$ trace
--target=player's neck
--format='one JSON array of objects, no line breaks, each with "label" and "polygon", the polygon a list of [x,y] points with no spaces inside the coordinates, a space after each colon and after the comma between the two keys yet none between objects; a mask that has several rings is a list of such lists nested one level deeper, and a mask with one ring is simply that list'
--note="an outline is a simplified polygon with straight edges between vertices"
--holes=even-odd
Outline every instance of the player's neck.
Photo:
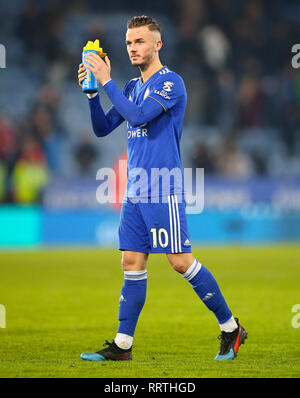
[{"label": "player's neck", "polygon": [[159,59],[158,59],[146,66],[140,67],[140,70],[142,79],[142,83],[144,83],[154,74],[163,67],[163,66]]}]

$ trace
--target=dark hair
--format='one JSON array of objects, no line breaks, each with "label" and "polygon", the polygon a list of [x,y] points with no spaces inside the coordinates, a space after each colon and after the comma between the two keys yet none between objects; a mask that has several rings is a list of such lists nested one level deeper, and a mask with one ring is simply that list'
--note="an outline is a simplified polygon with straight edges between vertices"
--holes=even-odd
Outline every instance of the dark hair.
[{"label": "dark hair", "polygon": [[152,31],[157,31],[160,33],[161,33],[161,29],[157,21],[153,18],[148,16],[143,15],[141,16],[135,16],[127,22],[127,29],[135,28],[137,27],[144,26],[148,26],[149,30]]}]

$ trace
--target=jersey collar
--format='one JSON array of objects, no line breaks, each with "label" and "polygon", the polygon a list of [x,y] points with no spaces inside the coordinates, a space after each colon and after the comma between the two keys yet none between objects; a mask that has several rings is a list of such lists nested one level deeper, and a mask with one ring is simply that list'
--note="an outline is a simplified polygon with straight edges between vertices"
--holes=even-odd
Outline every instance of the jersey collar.
[{"label": "jersey collar", "polygon": [[164,66],[161,67],[163,68],[161,68],[156,72],[144,83],[143,84],[142,77],[142,76],[139,77],[140,85],[142,86],[146,85],[151,81],[152,81],[155,76],[160,73],[163,69],[167,67],[165,64]]}]

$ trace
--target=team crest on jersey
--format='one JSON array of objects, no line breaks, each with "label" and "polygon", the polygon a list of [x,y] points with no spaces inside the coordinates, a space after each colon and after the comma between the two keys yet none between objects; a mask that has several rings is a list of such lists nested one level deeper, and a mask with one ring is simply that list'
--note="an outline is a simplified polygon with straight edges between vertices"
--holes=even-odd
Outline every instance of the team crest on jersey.
[{"label": "team crest on jersey", "polygon": [[163,90],[169,92],[171,91],[173,86],[174,86],[174,83],[170,81],[165,81],[164,83]]}]

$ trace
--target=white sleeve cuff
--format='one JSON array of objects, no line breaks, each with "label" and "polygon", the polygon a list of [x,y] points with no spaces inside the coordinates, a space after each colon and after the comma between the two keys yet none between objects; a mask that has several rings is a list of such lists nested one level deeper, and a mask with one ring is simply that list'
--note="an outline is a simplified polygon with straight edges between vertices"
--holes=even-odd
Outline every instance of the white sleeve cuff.
[{"label": "white sleeve cuff", "polygon": [[102,85],[104,87],[107,83],[111,81],[113,79],[111,79],[107,81]]},{"label": "white sleeve cuff", "polygon": [[90,94],[88,93],[86,94],[89,99],[91,99],[97,96],[98,94],[98,92]]}]

